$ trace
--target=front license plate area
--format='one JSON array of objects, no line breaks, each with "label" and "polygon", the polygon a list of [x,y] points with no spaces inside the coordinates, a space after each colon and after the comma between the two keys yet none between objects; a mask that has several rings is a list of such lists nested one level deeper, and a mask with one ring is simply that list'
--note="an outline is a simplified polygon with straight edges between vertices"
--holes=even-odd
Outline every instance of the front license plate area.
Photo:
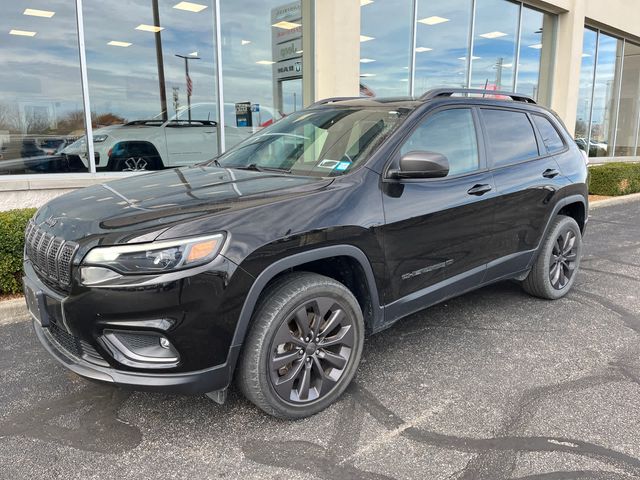
[{"label": "front license plate area", "polygon": [[46,306],[46,298],[43,292],[33,286],[25,280],[24,285],[24,290],[27,307],[29,312],[34,319],[39,322],[42,327],[48,327],[50,323],[48,312]]}]

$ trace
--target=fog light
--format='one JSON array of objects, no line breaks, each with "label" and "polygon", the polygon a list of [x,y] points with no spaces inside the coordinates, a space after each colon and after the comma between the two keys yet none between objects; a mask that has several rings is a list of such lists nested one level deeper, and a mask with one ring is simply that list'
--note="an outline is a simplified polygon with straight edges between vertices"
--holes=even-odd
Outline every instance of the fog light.
[{"label": "fog light", "polygon": [[99,339],[103,345],[119,363],[136,368],[172,368],[179,364],[180,356],[177,350],[165,336],[157,332],[120,330],[105,329]]}]

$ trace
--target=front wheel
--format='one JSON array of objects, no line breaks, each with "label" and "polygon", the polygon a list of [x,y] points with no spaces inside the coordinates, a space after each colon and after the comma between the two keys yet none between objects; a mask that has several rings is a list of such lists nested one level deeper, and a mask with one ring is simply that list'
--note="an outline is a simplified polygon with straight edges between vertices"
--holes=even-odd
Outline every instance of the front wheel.
[{"label": "front wheel", "polygon": [[238,373],[238,384],[244,395],[262,410],[277,417],[293,419],[306,417],[321,411],[335,401],[343,392],[355,374],[362,353],[364,334],[364,320],[359,304],[351,292],[342,284],[330,278],[316,274],[300,272],[285,275],[264,292],[252,319],[252,328],[244,345]]},{"label": "front wheel", "polygon": [[547,299],[558,299],[567,294],[575,281],[580,262],[582,250],[582,236],[579,226],[573,218],[562,215],[558,215],[553,221],[548,233],[541,246],[535,263],[522,285],[525,291],[534,296]]},{"label": "front wheel", "polygon": [[158,169],[158,163],[156,159],[151,157],[145,156],[131,156],[131,157],[119,159],[115,165],[115,171],[121,171],[134,172],[156,170]]}]

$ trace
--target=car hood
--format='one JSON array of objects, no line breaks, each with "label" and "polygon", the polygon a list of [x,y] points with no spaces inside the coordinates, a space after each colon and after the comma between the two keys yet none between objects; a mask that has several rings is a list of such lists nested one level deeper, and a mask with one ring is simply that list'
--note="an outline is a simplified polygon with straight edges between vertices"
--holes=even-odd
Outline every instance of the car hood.
[{"label": "car hood", "polygon": [[134,176],[77,190],[56,198],[45,205],[37,213],[34,221],[48,231],[63,238],[76,241],[88,237],[100,237],[100,243],[114,243],[153,240],[168,228],[178,223],[199,217],[226,214],[275,202],[321,189],[332,183],[331,179],[203,166],[194,166]]}]

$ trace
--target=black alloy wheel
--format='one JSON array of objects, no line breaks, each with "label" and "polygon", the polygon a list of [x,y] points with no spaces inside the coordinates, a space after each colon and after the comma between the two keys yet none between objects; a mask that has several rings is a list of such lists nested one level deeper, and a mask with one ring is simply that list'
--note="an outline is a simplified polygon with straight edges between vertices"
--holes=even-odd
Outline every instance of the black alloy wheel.
[{"label": "black alloy wheel", "polygon": [[582,252],[582,233],[580,227],[574,218],[563,215],[557,215],[550,223],[547,233],[538,250],[537,257],[522,284],[525,291],[534,296],[541,298],[554,300],[562,297],[568,293],[576,279]]},{"label": "black alloy wheel", "polygon": [[557,290],[561,290],[567,286],[571,279],[575,271],[577,258],[576,235],[570,228],[560,234],[557,238],[552,250],[549,271],[549,278],[552,286]]},{"label": "black alloy wheel", "polygon": [[362,354],[365,329],[364,319],[360,305],[351,291],[343,284],[331,278],[311,272],[291,272],[277,279],[262,293],[252,317],[252,325],[243,345],[236,376],[237,383],[244,396],[267,413],[281,418],[294,419],[307,417],[321,411],[337,400],[347,387],[354,376]]},{"label": "black alloy wheel", "polygon": [[304,403],[316,400],[330,392],[343,375],[352,353],[354,344],[353,321],[338,301],[327,297],[320,297],[304,303],[280,325],[272,342],[271,351],[270,380],[275,391],[285,401],[295,403]]}]

